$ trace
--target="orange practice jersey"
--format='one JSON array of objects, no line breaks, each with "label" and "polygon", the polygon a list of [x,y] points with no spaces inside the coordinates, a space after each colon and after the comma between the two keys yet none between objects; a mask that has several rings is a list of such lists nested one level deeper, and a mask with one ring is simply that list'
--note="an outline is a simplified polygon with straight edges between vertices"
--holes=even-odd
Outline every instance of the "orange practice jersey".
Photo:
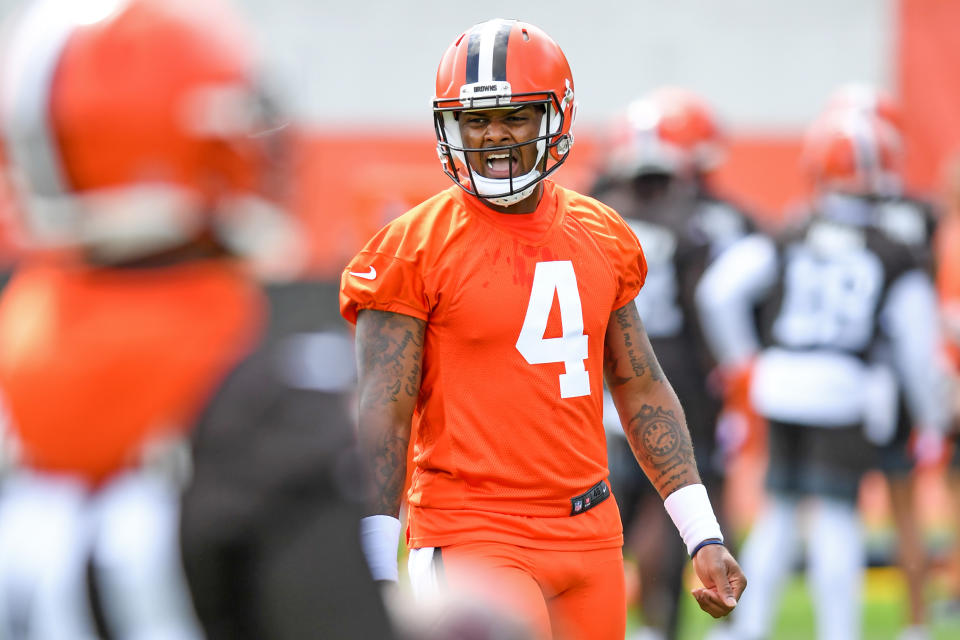
[{"label": "orange practice jersey", "polygon": [[0,302],[0,387],[28,467],[77,475],[94,484],[136,462],[146,439],[170,430],[181,431],[191,424],[224,375],[248,351],[262,321],[262,298],[243,276],[222,262],[211,261],[154,269],[109,270],[41,263],[23,266],[8,285]]},{"label": "orange practice jersey", "polygon": [[645,279],[646,265],[636,237],[615,211],[592,199],[545,181],[543,197],[535,213],[523,215],[500,214],[453,186],[404,214],[381,230],[350,263],[342,275],[341,312],[352,323],[361,308],[395,312],[427,320],[421,388],[414,417],[413,470],[410,490],[408,543],[413,547],[440,546],[466,540],[502,541],[536,548],[583,549],[621,545],[621,524],[614,499],[572,516],[572,499],[608,477],[602,414],[602,365],[604,337],[610,312],[633,300]]}]

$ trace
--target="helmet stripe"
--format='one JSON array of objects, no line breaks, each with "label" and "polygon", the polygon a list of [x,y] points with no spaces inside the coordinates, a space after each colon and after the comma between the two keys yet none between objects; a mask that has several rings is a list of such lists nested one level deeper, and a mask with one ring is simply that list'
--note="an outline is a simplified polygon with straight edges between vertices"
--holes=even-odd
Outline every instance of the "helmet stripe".
[{"label": "helmet stripe", "polygon": [[480,47],[480,41],[481,35],[479,31],[472,31],[469,37],[467,50],[466,73],[465,84],[472,84],[478,82],[479,51]]},{"label": "helmet stripe", "polygon": [[5,53],[6,63],[2,80],[5,98],[3,126],[13,161],[23,170],[30,187],[35,193],[46,196],[62,195],[66,190],[63,172],[50,125],[50,94],[59,57],[75,25],[69,13],[56,3],[41,3],[36,4],[19,17],[14,34],[9,34]]},{"label": "helmet stripe", "polygon": [[506,65],[507,47],[510,34],[514,21],[492,20],[478,26],[470,35],[468,43],[465,80],[466,84],[481,82],[506,81]]},{"label": "helmet stripe", "polygon": [[492,54],[491,69],[491,79],[497,81],[506,81],[506,61],[508,46],[508,42],[513,23],[511,22],[505,22],[495,34]]}]

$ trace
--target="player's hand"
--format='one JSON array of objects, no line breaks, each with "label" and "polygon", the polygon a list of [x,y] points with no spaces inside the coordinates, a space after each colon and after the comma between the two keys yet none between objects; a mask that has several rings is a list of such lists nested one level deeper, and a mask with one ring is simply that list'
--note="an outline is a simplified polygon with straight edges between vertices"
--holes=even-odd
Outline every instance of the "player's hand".
[{"label": "player's hand", "polygon": [[916,428],[911,434],[908,445],[910,455],[918,469],[937,469],[946,465],[952,453],[952,448],[945,435],[933,429]]},{"label": "player's hand", "polygon": [[725,406],[721,411],[716,420],[715,443],[725,462],[733,460],[746,446],[751,435],[752,427],[751,422],[755,417],[734,408]]},{"label": "player's hand", "polygon": [[698,603],[700,608],[715,618],[726,616],[734,609],[747,584],[746,578],[737,562],[723,545],[714,544],[703,547],[693,557],[693,568],[704,587],[693,589],[691,593]]}]

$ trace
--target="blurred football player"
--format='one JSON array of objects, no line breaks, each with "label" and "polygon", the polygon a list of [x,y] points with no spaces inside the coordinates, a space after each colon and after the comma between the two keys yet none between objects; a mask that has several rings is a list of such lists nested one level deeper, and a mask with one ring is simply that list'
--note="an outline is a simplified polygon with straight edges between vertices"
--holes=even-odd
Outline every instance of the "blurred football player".
[{"label": "blurred football player", "polygon": [[351,405],[355,376],[353,344],[331,302],[336,296],[336,284],[303,281],[269,283],[270,322],[258,348],[230,373],[193,428],[194,478],[185,490],[181,528],[184,560],[196,607],[209,640],[332,638],[390,638],[395,636],[360,549],[358,522],[363,513],[363,465],[359,462]]},{"label": "blurred football player", "polygon": [[521,21],[494,19],[469,28],[448,47],[437,70],[434,119],[442,168],[455,184],[391,222],[349,263],[342,276],[341,312],[357,326],[360,436],[372,471],[376,498],[362,524],[372,571],[377,580],[397,581],[397,549],[408,446],[413,446],[412,486],[406,495],[410,577],[414,591],[426,598],[441,585],[478,594],[527,618],[538,638],[623,639],[625,625],[621,522],[609,487],[602,410],[603,380],[607,382],[636,457],[672,515],[704,587],[692,591],[701,607],[715,617],[729,613],[746,584],[742,572],[722,543],[722,535],[697,470],[682,408],[658,364],[633,302],[647,271],[640,244],[619,215],[603,204],[559,186],[549,179],[570,154],[576,104],[573,77],[561,48],[538,27]]},{"label": "blurred football player", "polygon": [[[317,638],[334,629],[343,637],[390,637],[373,581],[359,579],[365,566],[356,533],[359,509],[336,496],[331,460],[349,445],[351,432],[346,410],[335,411],[344,385],[324,385],[297,371],[293,355],[277,362],[262,340],[268,307],[243,253],[251,221],[284,217],[269,201],[282,199],[277,163],[282,129],[258,85],[250,33],[225,3],[212,0],[133,0],[101,2],[41,2],[28,6],[7,31],[0,73],[3,148],[10,179],[17,187],[29,249],[0,300],[0,389],[18,457],[0,491],[0,637],[79,640],[104,635],[120,639],[224,637]],[[257,521],[235,515],[262,512],[259,500],[278,497],[261,485],[273,481],[289,505],[339,505],[341,513],[325,532],[316,510],[303,512],[310,529],[291,519],[275,526],[274,543],[288,549],[280,566],[236,566],[222,583],[201,582],[192,602],[180,557],[180,484],[189,465],[185,441],[199,420],[206,438],[197,448],[198,487],[232,475],[220,472],[245,452],[243,440],[256,425],[273,436],[243,488],[219,482],[221,502],[205,502],[203,511],[188,509],[183,523],[187,552],[220,550],[197,542],[198,519],[216,518],[223,530]],[[233,614],[260,625],[230,636],[217,632],[216,601],[230,600]],[[337,563],[301,552],[305,533],[338,541]],[[314,341],[314,356],[349,366],[350,350]],[[217,425],[228,419],[235,437],[218,436]],[[255,589],[259,598],[253,606],[243,595]]]},{"label": "blurred football player", "polygon": [[820,640],[860,637],[860,602],[866,555],[857,509],[858,488],[864,473],[876,464],[880,448],[895,436],[898,416],[898,383],[902,384],[920,440],[941,440],[946,420],[934,362],[937,345],[936,306],[926,259],[904,235],[911,227],[890,225],[883,206],[899,192],[899,135],[886,119],[857,108],[829,110],[812,124],[805,139],[804,158],[817,187],[809,215],[774,239],[755,234],[734,245],[709,268],[697,290],[697,299],[709,321],[704,328],[720,364],[731,367],[753,363],[748,394],[755,410],[769,422],[768,502],[743,547],[744,564],[751,568],[755,586],[720,637],[749,639],[769,636],[781,587],[793,566],[800,539],[802,507],[808,508],[807,560]]},{"label": "blurred football player", "polygon": [[[705,176],[721,161],[723,146],[716,117],[704,100],[692,92],[678,87],[662,87],[632,102],[611,129],[610,149],[592,195],[620,212],[641,242],[648,267],[646,283],[634,301],[654,350],[683,407],[693,441],[699,472],[713,504],[723,504],[721,485],[725,459],[723,448],[718,448],[716,429],[721,407],[719,392],[706,384],[713,368],[712,358],[703,340],[694,299],[694,289],[708,263],[739,238],[752,231],[753,225],[744,213],[709,193]],[[676,638],[686,555],[663,543],[671,534],[669,519],[655,491],[634,458],[609,394],[605,392],[604,424],[608,427],[610,478],[621,512],[628,554],[638,565],[643,627],[635,636],[639,638]]]},{"label": "blurred football player", "polygon": [[[897,423],[893,432],[879,439],[876,464],[886,479],[897,536],[897,562],[904,575],[907,595],[906,626],[901,635],[902,640],[925,640],[929,638],[927,597],[928,559],[915,501],[916,487],[914,469],[935,467],[945,461],[947,447],[938,431],[916,431],[918,412],[901,378],[906,372],[895,367],[897,375]],[[932,286],[936,266],[932,250],[939,218],[933,204],[906,192],[899,170],[904,150],[901,145],[890,144],[892,170],[875,186],[846,190],[851,197],[872,205],[874,225],[912,249],[920,266],[928,272]],[[894,98],[875,86],[853,83],[839,87],[830,96],[822,118],[858,116],[877,120],[902,142],[902,115]],[[807,159],[808,166],[822,183],[844,180],[843,170],[827,158],[832,155],[828,145],[820,144]],[[874,347],[872,357],[876,361],[893,362],[889,344],[879,340]],[[943,370],[940,359],[936,356],[927,366],[932,370]]]},{"label": "blurred football player", "polygon": [[[837,88],[830,96],[821,118],[825,120],[854,117],[874,120],[887,131],[890,168],[874,184],[856,183],[867,172],[856,164],[837,163],[836,156],[843,143],[824,139],[807,147],[806,166],[815,181],[822,185],[833,185],[831,198],[860,204],[872,210],[873,224],[909,247],[916,255],[918,263],[928,271],[932,281],[935,265],[931,248],[939,219],[932,204],[906,192],[899,169],[902,164],[902,115],[898,105],[891,95],[875,86],[859,83],[850,83]],[[926,592],[928,560],[914,499],[915,488],[913,469],[939,465],[947,451],[940,434],[932,431],[918,432],[914,430],[916,411],[911,411],[911,397],[904,393],[904,383],[898,379],[896,428],[876,442],[878,446],[876,465],[886,478],[897,535],[897,561],[904,575],[907,591],[907,627],[903,632],[903,640],[922,640],[928,637]],[[890,346],[881,339],[872,348],[871,359],[890,363]],[[941,364],[936,360],[929,363],[930,370],[939,368]],[[862,162],[869,162],[870,154],[861,152]]]},{"label": "blurred football player", "polygon": [[945,161],[942,191],[943,219],[937,228],[934,243],[938,297],[941,304],[941,316],[944,338],[944,357],[949,376],[948,386],[950,397],[951,430],[953,454],[946,476],[952,501],[952,511],[953,541],[950,547],[948,559],[945,600],[937,606],[936,614],[956,617],[960,611],[960,452],[957,443],[960,432],[960,248],[960,167],[960,155],[955,153]]}]

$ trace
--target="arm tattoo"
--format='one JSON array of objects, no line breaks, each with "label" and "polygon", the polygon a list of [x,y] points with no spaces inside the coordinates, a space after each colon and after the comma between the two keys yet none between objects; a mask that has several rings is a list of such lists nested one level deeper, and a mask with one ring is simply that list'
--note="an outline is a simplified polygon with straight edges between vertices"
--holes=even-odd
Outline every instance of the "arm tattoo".
[{"label": "arm tattoo", "polygon": [[696,475],[696,464],[692,445],[688,431],[680,418],[671,410],[644,404],[639,412],[630,420],[625,431],[636,456],[643,464],[654,486],[661,495],[666,495],[683,486],[699,480],[691,475],[691,469]]},{"label": "arm tattoo", "polygon": [[370,505],[372,514],[393,514],[399,511],[405,479],[406,461],[409,439],[388,435],[381,440],[371,463],[371,472],[374,495]]},{"label": "arm tattoo", "polygon": [[604,358],[605,378],[609,386],[616,387],[623,385],[630,381],[630,378],[619,375],[620,362],[613,349],[612,350],[609,343],[604,343]]},{"label": "arm tattoo", "polygon": [[[617,325],[617,330],[621,332],[626,350],[626,357],[629,362],[629,370],[634,378],[649,375],[653,381],[664,381],[664,375],[651,349],[646,341],[637,339],[643,334],[639,326],[639,319],[634,303],[629,303],[614,311],[614,315]],[[620,368],[620,361],[609,346],[605,344],[605,359],[608,363],[609,383],[614,386],[618,386],[627,382],[630,378],[624,376]]]},{"label": "arm tattoo", "polygon": [[[392,417],[410,410],[397,405],[415,403],[420,391],[425,323],[419,320],[387,312],[366,309],[363,313],[362,334],[358,335],[358,364],[363,384],[361,413],[365,410]],[[370,440],[370,474],[373,485],[373,500],[370,506],[374,513],[394,514],[399,510],[406,473],[407,454],[409,441],[409,429],[399,432],[393,428],[387,428],[375,434],[367,434],[377,440]]]},{"label": "arm tattoo", "polygon": [[373,399],[384,403],[401,401],[403,393],[407,398],[415,398],[419,393],[423,344],[423,333],[411,332],[409,318],[399,318],[393,313],[368,310],[363,313],[370,318],[365,324],[363,340],[360,346],[360,371],[373,373],[371,378],[380,381],[380,388],[374,389]]}]

